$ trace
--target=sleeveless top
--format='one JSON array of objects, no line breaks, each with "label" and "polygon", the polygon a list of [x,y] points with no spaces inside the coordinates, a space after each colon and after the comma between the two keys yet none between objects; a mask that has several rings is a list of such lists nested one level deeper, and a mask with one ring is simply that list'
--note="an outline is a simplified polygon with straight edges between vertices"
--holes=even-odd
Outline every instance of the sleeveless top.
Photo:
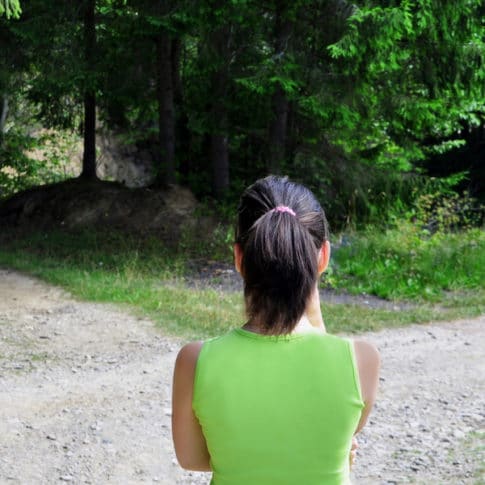
[{"label": "sleeveless top", "polygon": [[357,427],[364,404],[362,400],[352,342],[335,336],[316,332],[274,336],[257,334],[236,328],[225,335],[203,343],[197,362],[194,381],[193,410],[202,428],[211,459],[212,485],[341,485],[349,483],[349,456],[352,437]]}]

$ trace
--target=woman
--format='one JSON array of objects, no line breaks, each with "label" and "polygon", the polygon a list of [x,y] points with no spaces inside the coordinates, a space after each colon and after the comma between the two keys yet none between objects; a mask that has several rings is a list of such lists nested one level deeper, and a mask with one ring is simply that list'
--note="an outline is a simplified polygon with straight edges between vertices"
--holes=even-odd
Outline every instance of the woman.
[{"label": "woman", "polygon": [[351,341],[326,334],[319,301],[318,278],[327,268],[330,252],[326,217],[318,201],[308,189],[285,178],[270,176],[256,182],[243,193],[239,207],[234,252],[236,268],[243,276],[247,321],[243,327],[206,342],[192,342],[180,350],[175,366],[173,392],[173,436],[176,454],[181,466],[190,470],[213,471],[212,485],[349,484],[349,458],[353,453],[353,437],[364,426],[375,398],[378,380],[379,354],[373,346],[363,341]]}]

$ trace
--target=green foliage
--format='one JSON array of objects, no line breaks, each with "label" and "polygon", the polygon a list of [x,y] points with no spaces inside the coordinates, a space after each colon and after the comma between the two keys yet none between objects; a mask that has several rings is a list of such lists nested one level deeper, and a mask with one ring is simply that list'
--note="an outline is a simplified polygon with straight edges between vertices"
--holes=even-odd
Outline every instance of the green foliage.
[{"label": "green foliage", "polygon": [[462,195],[453,192],[449,193],[441,191],[421,195],[417,198],[415,211],[413,211],[414,221],[426,230],[429,234],[455,232],[458,230],[468,230],[474,227],[479,227],[484,224],[485,206],[479,203],[466,192]]},{"label": "green foliage", "polygon": [[388,167],[367,164],[348,158],[341,151],[327,150],[328,158],[324,159],[311,153],[299,155],[295,160],[294,169],[298,176],[297,180],[310,187],[314,192],[324,208],[333,231],[343,230],[351,228],[362,228],[369,224],[386,226],[396,219],[405,216],[413,207],[414,201],[420,194],[428,192],[426,178],[414,173],[399,172]]},{"label": "green foliage", "polygon": [[4,14],[8,20],[10,17],[15,19],[19,17],[22,11],[20,4],[18,0],[0,0],[0,16]]},{"label": "green foliage", "polygon": [[[407,155],[408,163],[423,157],[421,141],[428,137],[439,140],[461,129],[461,123],[479,124],[483,122],[485,114],[485,82],[485,52],[483,14],[483,3],[478,0],[468,2],[436,1],[415,2],[407,0],[383,5],[378,2],[369,2],[368,6],[358,9],[349,20],[347,32],[334,44],[329,47],[330,54],[341,66],[342,71],[354,82],[355,91],[349,108],[356,111],[364,121],[368,146],[382,146],[380,153],[406,149],[397,159],[399,168]],[[347,132],[341,139],[343,145],[349,137]],[[437,150],[444,148],[442,143],[438,142]]]},{"label": "green foliage", "polygon": [[5,198],[13,194],[18,191],[30,186],[32,175],[36,172],[36,168],[30,159],[25,154],[24,150],[34,144],[31,138],[18,133],[11,133],[8,137],[4,137],[3,142],[0,146],[0,158],[1,162],[0,169],[0,198]]},{"label": "green foliage", "polygon": [[[154,41],[164,32],[173,40],[171,63],[174,95],[178,181],[191,187],[198,197],[210,196],[216,172],[212,168],[211,135],[222,134],[226,137],[230,164],[232,204],[243,187],[266,173],[273,147],[269,146],[272,124],[279,117],[285,117],[284,152],[279,171],[311,185],[327,208],[334,227],[361,226],[367,223],[388,223],[413,209],[414,200],[424,195],[439,200],[438,190],[429,191],[424,181],[427,157],[464,145],[467,131],[485,124],[485,46],[483,2],[478,0],[363,2],[300,0],[290,3],[271,1],[260,3],[244,0],[227,2],[199,1],[97,0],[96,5],[96,49],[88,66],[83,51],[83,19],[77,2],[34,0],[23,3],[24,12],[17,22],[0,18],[2,49],[0,53],[0,98],[30,100],[28,121],[10,109],[7,120],[16,130],[5,134],[2,165],[15,168],[16,180],[3,174],[4,195],[34,183],[52,181],[51,170],[42,171],[38,161],[26,159],[20,147],[32,131],[33,117],[45,127],[78,129],[82,124],[82,99],[87,88],[95,92],[99,118],[104,125],[159,160],[158,59]],[[4,0],[0,5],[10,16],[17,2]],[[274,94],[280,95],[282,110],[275,109]]]},{"label": "green foliage", "polygon": [[8,132],[0,146],[0,199],[7,198],[15,193],[33,186],[59,182],[75,175],[77,168],[71,160],[75,150],[79,148],[79,138],[70,131],[41,132],[34,136],[27,135],[13,129]]}]

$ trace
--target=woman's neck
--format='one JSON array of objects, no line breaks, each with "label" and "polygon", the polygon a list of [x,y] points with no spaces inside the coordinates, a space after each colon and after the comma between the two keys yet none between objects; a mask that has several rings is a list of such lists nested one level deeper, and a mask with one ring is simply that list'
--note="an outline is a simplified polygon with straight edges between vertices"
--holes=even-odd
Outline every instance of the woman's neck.
[{"label": "woman's neck", "polygon": [[[305,314],[302,317],[289,334],[306,333],[316,332],[321,333],[325,333],[325,326],[314,326]],[[265,327],[266,326],[256,324],[256,323],[249,321],[242,328],[248,331],[264,335],[269,333]]]},{"label": "woman's neck", "polygon": [[300,320],[291,333],[305,333],[316,332],[325,333],[325,327],[323,323],[323,318],[321,321],[321,325],[313,325],[309,318],[307,314],[304,314]]},{"label": "woman's neck", "polygon": [[312,327],[319,329],[324,332],[326,331],[321,309],[319,293],[318,288],[318,282],[314,290],[311,295],[305,310],[305,315]]},{"label": "woman's neck", "polygon": [[[321,310],[318,289],[316,288],[310,299],[304,314],[303,315],[290,333],[302,333],[313,332],[315,331],[325,333],[326,330]],[[250,320],[241,328],[255,333],[264,334],[268,333],[266,326],[262,323],[254,320]]]}]

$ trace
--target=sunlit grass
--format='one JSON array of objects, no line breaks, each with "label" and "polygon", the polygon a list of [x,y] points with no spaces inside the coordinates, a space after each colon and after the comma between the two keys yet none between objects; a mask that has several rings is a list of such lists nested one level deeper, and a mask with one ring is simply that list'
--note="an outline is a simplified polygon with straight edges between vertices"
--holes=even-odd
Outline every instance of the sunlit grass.
[{"label": "sunlit grass", "polygon": [[348,244],[339,248],[334,254],[331,280],[334,286],[356,293],[367,293],[390,299],[409,299],[441,302],[446,304],[450,292],[476,291],[485,290],[485,231],[478,229],[474,229],[457,233],[441,233],[428,236],[418,227],[404,222],[397,228],[385,232],[371,227],[365,232],[352,235]]},{"label": "sunlit grass", "polygon": [[[79,299],[100,302],[114,303],[123,306],[129,311],[152,319],[163,332],[187,338],[204,338],[217,335],[229,328],[241,325],[245,322],[243,296],[238,293],[192,288],[185,285],[187,255],[183,252],[168,250],[158,241],[110,234],[80,233],[74,234],[56,233],[47,235],[39,234],[26,238],[8,241],[4,240],[0,249],[0,265],[17,269],[39,277],[48,282],[64,288]],[[485,290],[479,286],[472,291],[465,288],[447,293],[431,302],[420,300],[402,310],[371,308],[358,305],[322,303],[322,309],[328,330],[332,332],[358,332],[425,322],[475,316],[485,312]],[[368,287],[361,283],[367,292]]]}]

